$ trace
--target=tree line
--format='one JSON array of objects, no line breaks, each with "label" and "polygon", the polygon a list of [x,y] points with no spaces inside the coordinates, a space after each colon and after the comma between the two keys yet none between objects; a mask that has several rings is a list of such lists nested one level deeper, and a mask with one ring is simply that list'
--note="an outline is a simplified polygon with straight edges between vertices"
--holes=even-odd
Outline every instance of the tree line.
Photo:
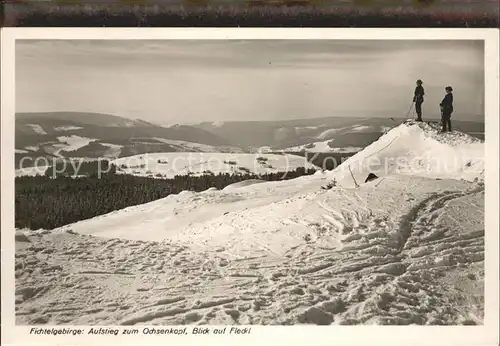
[{"label": "tree line", "polygon": [[[87,176],[81,176],[82,171],[78,171],[78,176],[74,175],[74,171],[68,171],[53,175],[50,167],[47,171],[45,176],[29,176],[15,177],[15,224],[16,228],[43,229],[51,229],[128,207],[149,202],[188,190],[198,192],[204,191],[212,187],[220,189],[232,184],[250,179],[259,179],[269,181],[287,180],[314,173],[316,170],[302,167],[290,172],[268,173],[260,175],[249,173],[234,175],[229,173],[211,174],[200,176],[176,176],[172,179],[158,179],[122,174],[115,174],[116,169],[112,168],[108,173],[99,173],[95,170],[97,163],[85,163],[84,170]],[[106,166],[100,162],[101,168]]]}]

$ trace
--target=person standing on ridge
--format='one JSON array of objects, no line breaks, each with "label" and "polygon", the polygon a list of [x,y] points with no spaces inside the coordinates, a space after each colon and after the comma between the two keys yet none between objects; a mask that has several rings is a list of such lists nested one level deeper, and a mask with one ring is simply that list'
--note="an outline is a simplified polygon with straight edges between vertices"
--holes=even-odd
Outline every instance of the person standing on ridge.
[{"label": "person standing on ridge", "polygon": [[415,108],[417,115],[417,121],[422,121],[422,110],[421,106],[424,101],[424,97],[425,93],[424,94],[424,89],[422,86],[423,82],[420,79],[416,81],[417,85],[414,92],[414,96],[413,101],[415,104]]},{"label": "person standing on ridge", "polygon": [[453,111],[453,96],[452,92],[453,90],[451,86],[447,86],[445,89],[446,93],[445,97],[443,99],[440,104],[441,109],[442,121],[442,128],[441,132],[447,132],[445,131],[451,132],[451,115]]}]

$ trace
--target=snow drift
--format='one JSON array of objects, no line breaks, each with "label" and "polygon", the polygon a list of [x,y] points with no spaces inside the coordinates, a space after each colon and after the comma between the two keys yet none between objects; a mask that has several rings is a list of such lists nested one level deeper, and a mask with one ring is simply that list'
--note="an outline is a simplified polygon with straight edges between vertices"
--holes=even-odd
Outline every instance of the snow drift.
[{"label": "snow drift", "polygon": [[363,183],[369,174],[373,173],[380,177],[396,174],[401,174],[446,179],[462,179],[470,181],[477,179],[483,179],[484,173],[484,143],[479,139],[457,131],[446,133],[438,133],[436,127],[425,123],[420,123],[413,121],[408,121],[392,129],[373,143],[347,160],[331,173],[331,177],[344,186],[355,186],[354,178],[358,184]]}]

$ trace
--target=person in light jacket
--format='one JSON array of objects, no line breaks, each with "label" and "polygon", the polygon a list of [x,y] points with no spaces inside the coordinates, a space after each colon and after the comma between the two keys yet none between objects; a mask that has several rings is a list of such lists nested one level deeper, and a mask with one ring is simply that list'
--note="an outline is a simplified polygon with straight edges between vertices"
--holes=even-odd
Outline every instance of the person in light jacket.
[{"label": "person in light jacket", "polygon": [[447,132],[445,131],[451,132],[451,115],[453,112],[453,96],[452,92],[453,90],[451,86],[447,86],[445,89],[446,94],[440,104],[441,109],[442,123],[442,128],[441,132]]}]

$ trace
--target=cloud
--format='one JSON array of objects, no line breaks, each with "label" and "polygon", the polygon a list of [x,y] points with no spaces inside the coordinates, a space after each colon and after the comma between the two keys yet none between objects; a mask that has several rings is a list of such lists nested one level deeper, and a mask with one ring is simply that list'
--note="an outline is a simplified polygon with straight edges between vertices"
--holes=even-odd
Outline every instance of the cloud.
[{"label": "cloud", "polygon": [[54,111],[58,110],[91,111],[162,122],[203,121],[216,121],[242,119],[263,120],[334,116],[341,110],[344,116],[351,112],[364,112],[368,116],[384,111],[396,117],[399,111],[404,113],[412,96],[415,80],[423,78],[427,96],[423,109],[435,113],[445,85],[452,84],[456,91],[457,117],[467,118],[481,112],[484,83],[483,48],[481,42],[469,41],[306,40],[202,41],[161,41],[155,40],[133,41],[83,40],[47,41],[17,41],[16,46],[16,98],[18,111]]}]

